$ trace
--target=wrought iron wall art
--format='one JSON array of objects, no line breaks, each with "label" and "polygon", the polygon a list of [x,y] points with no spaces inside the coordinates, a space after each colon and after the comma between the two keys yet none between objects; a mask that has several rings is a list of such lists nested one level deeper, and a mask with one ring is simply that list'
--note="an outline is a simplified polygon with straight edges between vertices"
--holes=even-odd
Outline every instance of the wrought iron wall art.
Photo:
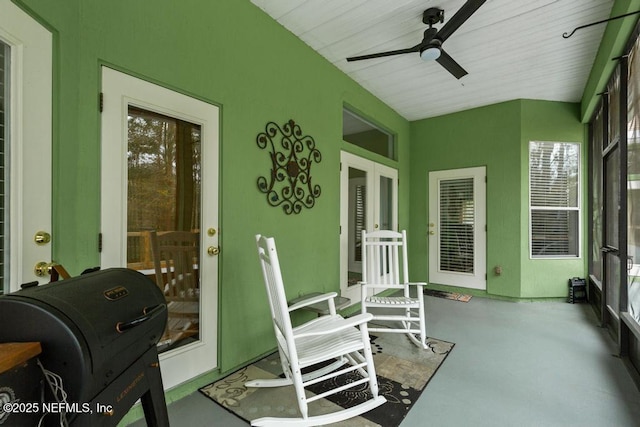
[{"label": "wrought iron wall art", "polygon": [[290,120],[281,127],[273,122],[267,123],[264,132],[259,133],[256,139],[257,144],[260,148],[269,150],[271,165],[270,176],[260,176],[257,181],[258,189],[267,195],[267,201],[272,207],[281,206],[286,214],[299,214],[303,208],[311,208],[315,205],[315,201],[321,194],[320,186],[312,183],[311,168],[312,164],[321,162],[321,153],[316,147],[314,139],[308,135],[304,135],[299,125],[294,120]]}]

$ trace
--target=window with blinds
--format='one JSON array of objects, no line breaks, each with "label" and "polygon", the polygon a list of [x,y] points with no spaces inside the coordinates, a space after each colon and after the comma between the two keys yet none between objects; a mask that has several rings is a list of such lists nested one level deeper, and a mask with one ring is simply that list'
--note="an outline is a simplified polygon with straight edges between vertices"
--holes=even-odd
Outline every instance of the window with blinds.
[{"label": "window with blinds", "polygon": [[355,261],[362,262],[362,231],[366,229],[366,185],[356,185],[355,190],[355,224],[353,232],[355,233],[354,240],[356,243]]},{"label": "window with blinds", "polygon": [[579,186],[579,144],[575,143],[531,141],[529,147],[530,193],[530,249],[531,257],[537,258],[560,257],[580,257],[579,250],[580,199]]},{"label": "window with blinds", "polygon": [[8,171],[6,165],[6,158],[5,153],[8,153],[7,147],[8,141],[8,127],[9,65],[10,54],[9,46],[0,41],[0,294],[4,293],[5,287],[9,284],[5,282],[6,272],[6,265],[8,265],[5,261],[7,254],[6,248],[8,247],[7,240],[6,213],[7,203],[5,195],[7,194],[6,187],[8,180]]},{"label": "window with blinds", "polygon": [[467,178],[441,180],[439,184],[440,211],[439,216],[439,233],[440,255],[439,266],[441,271],[460,273],[474,273],[474,229],[475,221],[474,182],[473,177]]}]

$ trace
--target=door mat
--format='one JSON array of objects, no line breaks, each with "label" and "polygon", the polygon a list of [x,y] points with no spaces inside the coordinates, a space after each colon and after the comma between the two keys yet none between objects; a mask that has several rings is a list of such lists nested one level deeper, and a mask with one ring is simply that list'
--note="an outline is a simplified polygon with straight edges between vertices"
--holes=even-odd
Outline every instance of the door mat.
[{"label": "door mat", "polygon": [[454,292],[449,292],[429,289],[425,289],[424,292],[425,295],[430,296],[447,299],[463,302],[468,302],[473,296]]},{"label": "door mat", "polygon": [[[402,334],[382,334],[378,336],[371,336],[372,349],[379,387],[379,393],[387,399],[386,403],[362,415],[340,422],[339,426],[370,426],[393,427],[398,426],[453,348],[453,343],[431,338],[427,339],[428,349],[420,349]],[[242,419],[249,422],[254,419],[265,417],[300,417],[293,386],[287,386],[275,388],[249,388],[244,385],[249,380],[283,377],[278,353],[276,352],[215,382],[200,389],[201,393]],[[366,383],[318,400],[309,404],[309,416],[318,415],[354,406],[369,399],[370,394]],[[307,393],[319,394],[329,388],[335,388],[337,384],[349,382],[358,373],[351,373],[307,388]]]}]

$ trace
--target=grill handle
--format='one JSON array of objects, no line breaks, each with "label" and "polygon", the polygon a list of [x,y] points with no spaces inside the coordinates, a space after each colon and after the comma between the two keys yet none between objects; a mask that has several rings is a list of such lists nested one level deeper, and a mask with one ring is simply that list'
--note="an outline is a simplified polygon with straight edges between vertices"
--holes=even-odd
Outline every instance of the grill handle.
[{"label": "grill handle", "polygon": [[118,333],[122,333],[143,323],[155,317],[164,311],[166,307],[166,304],[159,304],[150,309],[146,308],[143,311],[143,315],[125,322],[116,322],[116,329]]}]

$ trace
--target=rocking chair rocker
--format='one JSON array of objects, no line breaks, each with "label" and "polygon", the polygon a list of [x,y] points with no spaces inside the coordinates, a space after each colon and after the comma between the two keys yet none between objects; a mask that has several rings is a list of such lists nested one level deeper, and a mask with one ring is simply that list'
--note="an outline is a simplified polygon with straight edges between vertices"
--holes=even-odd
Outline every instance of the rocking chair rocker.
[{"label": "rocking chair rocker", "polygon": [[[406,231],[399,232],[384,230],[368,233],[363,229],[362,236],[362,269],[363,279],[361,283],[361,307],[362,313],[369,313],[371,308],[378,309],[373,316],[373,321],[395,322],[387,327],[369,327],[370,332],[379,332],[404,333],[419,347],[427,349],[423,289],[426,284],[422,282],[410,283],[408,277],[408,266],[406,240]],[[380,296],[376,294],[387,290],[403,291],[401,296]],[[412,287],[416,288],[416,296],[411,296]],[[397,323],[401,327],[394,327]],[[402,261],[402,270],[399,269]],[[385,309],[384,313],[379,311]]]},{"label": "rocking chair rocker", "polygon": [[[373,317],[369,314],[362,314],[346,319],[336,313],[334,301],[335,292],[313,297],[288,306],[274,240],[257,234],[256,239],[259,256],[267,292],[279,354],[285,378],[248,381],[246,387],[267,387],[294,386],[301,417],[295,418],[266,417],[253,420],[251,424],[255,426],[314,426],[337,422],[360,415],[386,402],[385,398],[378,395],[378,388],[371,350],[367,326],[367,322]],[[367,383],[371,395],[370,399],[353,407],[326,414],[309,416],[309,403],[335,393]],[[317,318],[294,328],[291,323],[290,312],[326,300],[329,306],[329,314]],[[305,393],[305,387],[354,371],[358,372],[362,378],[317,395],[309,395]],[[319,364],[323,367],[328,362],[328,366],[303,374],[301,370]]]}]

